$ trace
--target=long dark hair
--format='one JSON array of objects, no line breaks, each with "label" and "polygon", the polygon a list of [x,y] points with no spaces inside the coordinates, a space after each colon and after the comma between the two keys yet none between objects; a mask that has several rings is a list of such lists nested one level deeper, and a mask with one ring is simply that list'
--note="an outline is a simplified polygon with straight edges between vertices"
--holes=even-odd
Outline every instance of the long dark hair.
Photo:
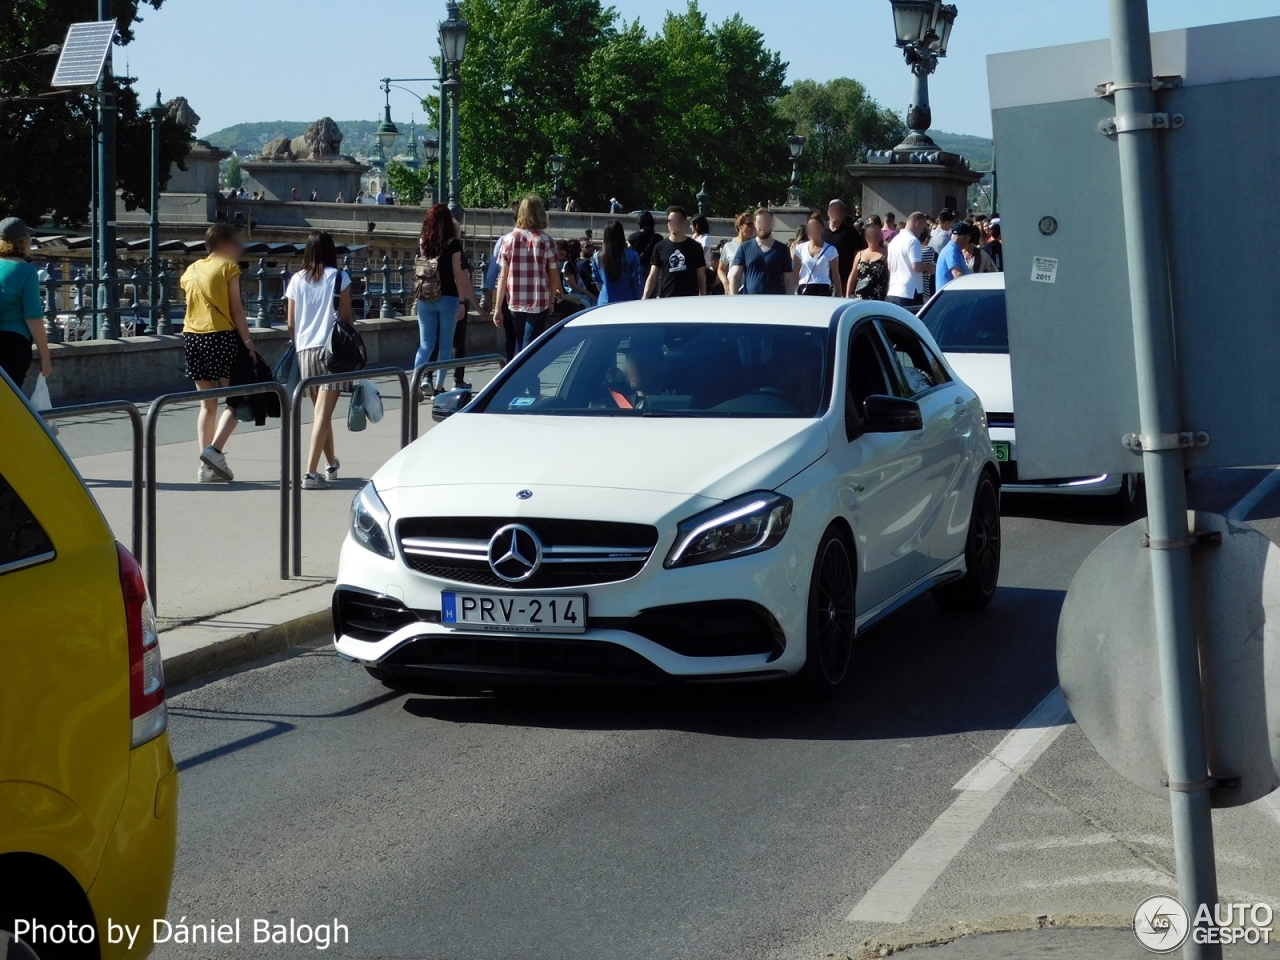
[{"label": "long dark hair", "polygon": [[429,257],[442,257],[450,241],[456,239],[456,227],[448,206],[438,203],[430,208],[424,220],[420,236],[420,242],[423,255]]},{"label": "long dark hair", "polygon": [[626,240],[624,228],[621,222],[616,219],[609,219],[604,228],[602,238],[601,260],[608,278],[613,281],[617,281],[621,275],[626,246]]},{"label": "long dark hair", "polygon": [[310,233],[302,258],[302,271],[313,284],[323,279],[325,269],[329,267],[338,268],[336,249],[332,236],[326,231],[317,230]]}]

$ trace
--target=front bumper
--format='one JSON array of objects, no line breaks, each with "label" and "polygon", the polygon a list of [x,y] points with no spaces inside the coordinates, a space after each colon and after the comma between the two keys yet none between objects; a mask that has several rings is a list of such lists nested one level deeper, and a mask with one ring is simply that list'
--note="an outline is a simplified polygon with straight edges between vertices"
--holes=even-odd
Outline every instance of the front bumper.
[{"label": "front bumper", "polygon": [[1013,427],[991,426],[988,431],[992,442],[1005,442],[1009,444],[1010,460],[999,463],[1002,492],[1018,494],[1048,494],[1086,496],[1108,496],[1116,494],[1124,487],[1123,475],[1105,474],[1081,477],[1055,478],[1023,480],[1019,478],[1015,432]]},{"label": "front bumper", "polygon": [[[348,537],[343,549],[335,598],[335,646],[340,657],[397,674],[459,681],[528,682],[655,683],[675,680],[716,681],[766,679],[794,674],[804,664],[804,609],[811,566],[799,558],[806,539],[793,529],[779,546],[761,553],[688,568],[664,569],[661,561],[669,544],[660,543],[641,572],[628,580],[538,593],[588,595],[587,630],[577,634],[481,633],[447,627],[439,622],[442,591],[477,589],[419,574],[403,563],[374,555]],[[360,619],[341,609],[345,597],[403,610],[372,631],[353,624]],[[497,596],[518,596],[528,591],[487,588],[479,591]],[[720,629],[691,629],[688,618],[721,624]],[[738,617],[742,629],[724,627]]]}]

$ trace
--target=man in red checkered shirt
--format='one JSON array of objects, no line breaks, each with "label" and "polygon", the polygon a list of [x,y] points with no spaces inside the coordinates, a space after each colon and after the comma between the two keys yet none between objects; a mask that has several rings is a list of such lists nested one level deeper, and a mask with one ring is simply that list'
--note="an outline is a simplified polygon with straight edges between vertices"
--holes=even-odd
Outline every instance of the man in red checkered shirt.
[{"label": "man in red checkered shirt", "polygon": [[563,289],[558,268],[555,243],[547,233],[548,219],[542,200],[533,194],[521,201],[516,221],[516,228],[507,237],[499,257],[501,269],[496,289],[495,323],[501,323],[502,307],[506,303],[513,317],[519,343],[517,349],[522,349],[539,336],[545,329],[555,303],[560,300]]}]

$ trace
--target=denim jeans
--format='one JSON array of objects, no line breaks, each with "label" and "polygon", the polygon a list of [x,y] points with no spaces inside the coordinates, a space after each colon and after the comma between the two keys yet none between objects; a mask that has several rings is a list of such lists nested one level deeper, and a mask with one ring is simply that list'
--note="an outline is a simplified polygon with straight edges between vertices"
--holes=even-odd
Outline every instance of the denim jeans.
[{"label": "denim jeans", "polygon": [[[459,297],[440,296],[436,301],[417,301],[417,311],[420,329],[420,345],[415,358],[415,367],[430,362],[438,344],[438,361],[446,361],[452,358],[454,332],[459,302]],[[447,371],[442,368],[434,374],[439,388],[444,387]]]},{"label": "denim jeans", "polygon": [[539,312],[524,312],[512,310],[512,314],[516,331],[519,338],[518,350],[522,350],[545,331],[551,313],[550,309]]}]

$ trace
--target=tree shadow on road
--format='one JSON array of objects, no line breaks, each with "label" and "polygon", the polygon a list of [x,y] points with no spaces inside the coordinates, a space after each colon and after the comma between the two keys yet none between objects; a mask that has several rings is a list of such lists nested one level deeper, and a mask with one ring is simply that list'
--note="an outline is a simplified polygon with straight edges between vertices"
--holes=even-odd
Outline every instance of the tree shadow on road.
[{"label": "tree shadow on road", "polygon": [[990,608],[973,614],[942,611],[928,598],[916,600],[861,636],[851,679],[839,696],[827,703],[815,702],[786,682],[733,685],[675,685],[652,688],[529,687],[470,697],[410,696],[403,709],[414,716],[453,723],[479,723],[571,729],[667,729],[742,738],[820,740],[891,740],[1008,729],[1017,724],[1057,683],[1055,655],[1057,619],[1065,595],[1062,591],[1002,587]]}]

